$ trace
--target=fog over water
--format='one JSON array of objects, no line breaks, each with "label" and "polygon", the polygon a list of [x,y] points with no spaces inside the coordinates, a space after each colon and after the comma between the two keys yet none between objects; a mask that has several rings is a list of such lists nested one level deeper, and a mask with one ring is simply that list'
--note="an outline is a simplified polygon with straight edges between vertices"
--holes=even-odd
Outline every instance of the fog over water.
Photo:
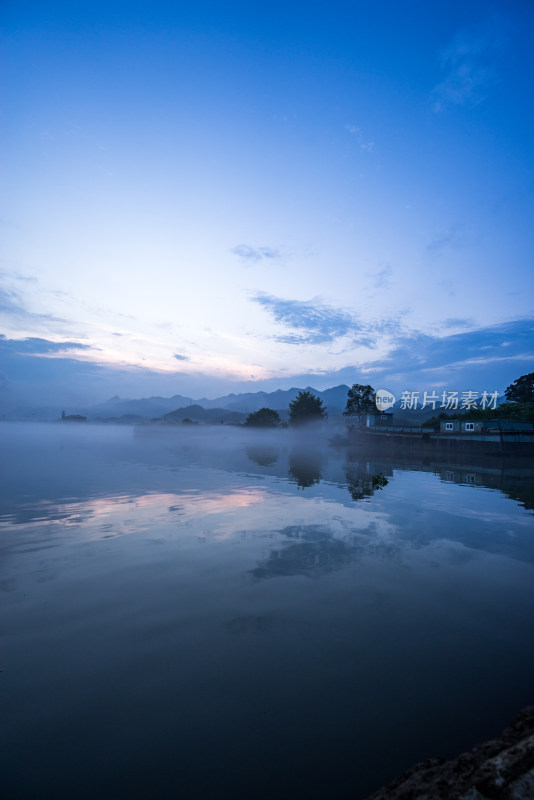
[{"label": "fog over water", "polygon": [[4,698],[2,749],[8,797],[218,797],[250,797],[258,785],[266,796],[362,798],[420,759],[451,755],[499,732],[523,706],[534,702],[532,678],[534,671],[534,466],[531,460],[447,455],[442,461],[328,446],[329,430],[257,432],[226,426],[126,426],[6,423],[1,425],[0,577],[1,685]]}]

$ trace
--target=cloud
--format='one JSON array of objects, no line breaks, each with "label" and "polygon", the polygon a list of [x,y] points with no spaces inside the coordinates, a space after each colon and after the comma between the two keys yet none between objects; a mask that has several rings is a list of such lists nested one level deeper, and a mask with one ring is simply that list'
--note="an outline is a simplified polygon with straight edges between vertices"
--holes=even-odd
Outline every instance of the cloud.
[{"label": "cloud", "polygon": [[473,327],[475,323],[472,319],[464,318],[447,318],[440,323],[444,328],[467,327]]},{"label": "cloud", "polygon": [[18,314],[22,312],[22,309],[20,301],[20,296],[14,290],[4,289],[0,288],[0,313],[9,314]]},{"label": "cloud", "polygon": [[427,252],[433,254],[439,254],[448,248],[457,250],[465,247],[469,240],[469,236],[466,231],[455,226],[435,237],[426,245]]},{"label": "cloud", "polygon": [[432,91],[433,109],[436,113],[440,113],[448,106],[465,106],[472,107],[485,100],[492,86],[497,82],[496,58],[506,45],[506,22],[500,17],[495,16],[487,20],[477,28],[459,31],[450,43],[439,55],[444,78]]},{"label": "cloud", "polygon": [[375,143],[371,141],[366,141],[361,130],[358,126],[347,124],[344,129],[349,132],[356,140],[361,150],[364,151],[370,152],[374,149]]},{"label": "cloud", "polygon": [[180,361],[188,361],[190,360],[189,356],[188,356],[181,354],[176,353],[172,356],[176,359]]},{"label": "cloud", "polygon": [[387,357],[373,365],[374,369],[389,370],[406,374],[441,369],[456,369],[471,364],[488,364],[511,360],[530,359],[534,358],[534,319],[522,319],[443,337],[433,336],[418,332],[399,338]]},{"label": "cloud", "polygon": [[251,264],[266,260],[275,260],[280,258],[281,256],[279,249],[267,246],[255,248],[245,244],[241,244],[232,248],[231,252],[239,257],[243,262]]},{"label": "cloud", "polygon": [[370,335],[368,327],[361,323],[348,313],[342,310],[331,307],[316,301],[304,302],[279,298],[266,294],[260,293],[251,299],[270,312],[276,322],[298,331],[298,333],[279,334],[274,337],[276,341],[288,344],[304,344],[313,345],[331,342],[338,338],[351,335],[355,344],[372,346],[374,342],[374,337]]},{"label": "cloud", "polygon": [[320,390],[341,384],[369,383],[376,388],[388,388],[396,394],[403,390],[418,391],[442,387],[460,391],[475,390],[502,391],[516,378],[531,371],[534,358],[534,318],[526,318],[443,337],[415,332],[398,337],[386,357],[373,361],[353,363],[336,370],[319,369],[305,373],[291,374],[258,382],[255,390],[311,386]]},{"label": "cloud", "polygon": [[20,321],[25,321],[35,323],[66,322],[64,320],[49,314],[40,314],[29,311],[24,307],[23,302],[18,292],[10,289],[0,288],[0,313],[7,315]]},{"label": "cloud", "polygon": [[390,284],[390,279],[393,273],[393,269],[390,265],[386,265],[374,274],[374,288],[379,289],[387,289]]},{"label": "cloud", "polygon": [[45,355],[56,353],[62,353],[74,350],[93,350],[94,348],[90,345],[72,341],[65,341],[57,342],[45,339],[33,337],[29,337],[24,339],[7,339],[4,335],[0,334],[0,352],[6,353],[6,352],[18,354]]}]

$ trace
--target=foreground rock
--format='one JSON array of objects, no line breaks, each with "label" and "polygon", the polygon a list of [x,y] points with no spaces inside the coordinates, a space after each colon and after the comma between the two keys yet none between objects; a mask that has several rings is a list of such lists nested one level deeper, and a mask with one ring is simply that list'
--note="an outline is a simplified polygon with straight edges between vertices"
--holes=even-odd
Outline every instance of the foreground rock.
[{"label": "foreground rock", "polygon": [[454,760],[430,759],[419,764],[406,772],[392,783],[372,795],[368,800],[534,800],[534,706],[524,709],[513,723],[497,739],[486,742],[463,754]]}]

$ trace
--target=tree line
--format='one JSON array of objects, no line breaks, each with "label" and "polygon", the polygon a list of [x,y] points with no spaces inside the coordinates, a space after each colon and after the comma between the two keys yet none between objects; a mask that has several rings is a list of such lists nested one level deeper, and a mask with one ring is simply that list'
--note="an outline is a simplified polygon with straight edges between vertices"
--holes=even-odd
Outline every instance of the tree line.
[{"label": "tree line", "polygon": [[[306,390],[301,390],[293,402],[289,403],[289,426],[298,427],[306,424],[323,422],[327,417],[327,411],[322,400],[311,392]],[[372,411],[375,407],[375,390],[369,385],[354,384],[348,393],[347,405],[343,413],[346,417],[362,418],[364,414]],[[265,407],[248,415],[245,425],[250,427],[271,428],[281,426],[282,422],[278,412],[269,408]]]},{"label": "tree line", "polygon": [[[475,409],[460,415],[463,419],[470,415],[474,418],[487,418],[506,417],[529,420],[534,420],[534,373],[529,373],[515,380],[505,391],[506,402],[494,409]],[[302,390],[289,405],[289,425],[295,427],[324,421],[328,415],[322,400],[310,391]],[[376,392],[371,385],[354,384],[348,391],[346,406],[343,415],[360,423],[366,414],[376,411]],[[250,427],[271,428],[282,426],[282,421],[277,411],[265,407],[248,415],[245,425]],[[449,416],[446,414],[441,414],[436,419]]]}]

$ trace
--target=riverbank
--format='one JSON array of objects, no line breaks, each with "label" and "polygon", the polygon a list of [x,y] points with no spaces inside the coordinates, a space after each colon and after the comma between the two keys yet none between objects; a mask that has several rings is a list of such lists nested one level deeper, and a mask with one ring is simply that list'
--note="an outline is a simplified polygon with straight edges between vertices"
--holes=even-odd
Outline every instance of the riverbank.
[{"label": "riverbank", "polygon": [[523,710],[509,727],[496,739],[485,742],[449,761],[437,758],[426,760],[404,773],[396,780],[372,795],[366,800],[531,800],[534,796],[534,705]]}]

